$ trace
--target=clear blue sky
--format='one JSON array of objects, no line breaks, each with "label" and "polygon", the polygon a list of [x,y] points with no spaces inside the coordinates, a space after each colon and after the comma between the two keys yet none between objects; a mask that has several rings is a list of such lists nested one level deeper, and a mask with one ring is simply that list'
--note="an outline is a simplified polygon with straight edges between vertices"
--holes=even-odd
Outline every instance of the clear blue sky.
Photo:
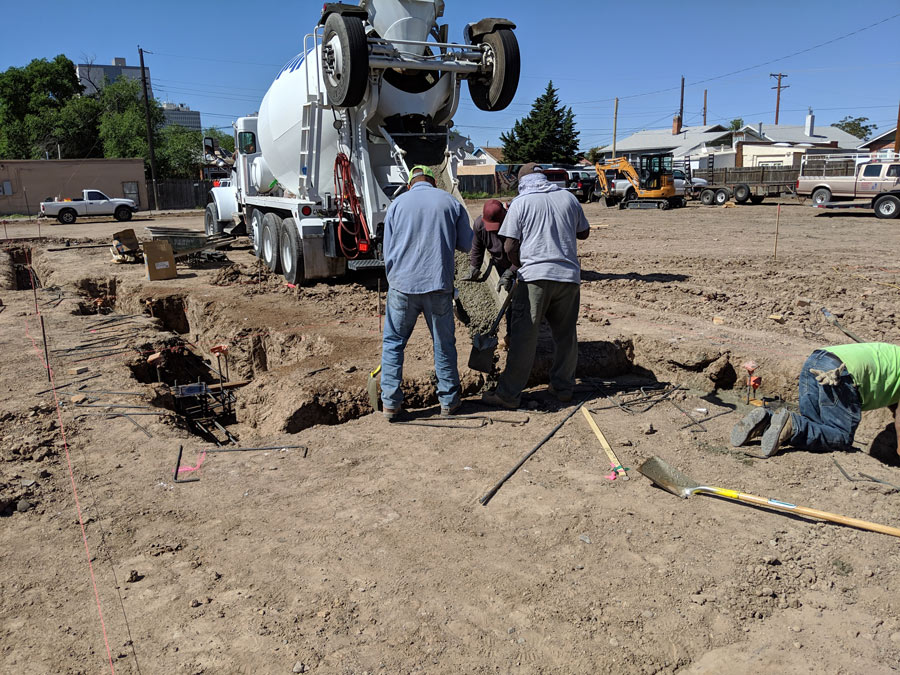
[{"label": "clear blue sky", "polygon": [[[506,111],[491,114],[477,111],[464,89],[456,126],[478,145],[498,143],[499,134],[527,111],[551,78],[559,89],[561,100],[575,110],[583,149],[611,141],[613,97],[620,97],[619,138],[639,129],[667,127],[678,108],[680,76],[686,77],[685,123],[702,123],[703,88],[709,89],[708,122],[725,124],[739,116],[747,123],[774,123],[775,94],[769,72],[788,73],[782,99],[781,124],[803,124],[808,106],[814,108],[820,126],[849,115],[866,116],[883,130],[895,126],[900,95],[900,0],[870,0],[862,4],[840,0],[760,0],[754,3],[710,2],[646,2],[448,0],[444,21],[450,24],[452,40],[460,40],[464,24],[488,16],[505,16],[517,23],[523,63],[522,78],[516,100]],[[201,112],[204,126],[229,126],[235,117],[255,111],[279,67],[302,49],[303,36],[315,26],[323,3],[308,0],[274,3],[161,1],[146,3],[97,1],[89,3],[45,1],[8,3],[4,10],[4,36],[0,44],[0,69],[63,53],[76,62],[110,63],[117,55],[137,64],[137,44],[154,53],[146,56],[156,98],[184,103]],[[887,22],[801,54],[782,58],[889,18]]]}]

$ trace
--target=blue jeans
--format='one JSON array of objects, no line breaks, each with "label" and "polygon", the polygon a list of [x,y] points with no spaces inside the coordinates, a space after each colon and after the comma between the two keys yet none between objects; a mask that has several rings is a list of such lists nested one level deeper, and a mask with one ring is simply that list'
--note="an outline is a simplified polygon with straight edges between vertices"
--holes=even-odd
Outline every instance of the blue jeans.
[{"label": "blue jeans", "polygon": [[382,390],[382,402],[386,408],[399,409],[404,401],[401,388],[404,351],[420,314],[424,314],[433,341],[435,369],[438,382],[437,396],[442,407],[448,408],[454,406],[460,399],[460,382],[457,364],[457,353],[455,341],[455,325],[452,307],[453,292],[435,292],[423,294],[406,294],[393,289],[388,290],[383,338],[381,386]]},{"label": "blue jeans", "polygon": [[791,445],[816,450],[843,449],[852,445],[855,433],[861,419],[862,407],[856,386],[849,372],[843,372],[837,386],[822,386],[810,372],[811,368],[825,372],[840,367],[842,361],[834,355],[823,350],[815,350],[806,361],[800,374],[799,387],[799,414],[791,412],[793,431]]}]

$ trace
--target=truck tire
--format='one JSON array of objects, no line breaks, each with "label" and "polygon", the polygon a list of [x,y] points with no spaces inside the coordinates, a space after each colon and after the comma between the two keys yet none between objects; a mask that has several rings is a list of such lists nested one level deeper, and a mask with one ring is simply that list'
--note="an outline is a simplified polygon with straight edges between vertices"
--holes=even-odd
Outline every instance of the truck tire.
[{"label": "truck tire", "polygon": [[276,274],[280,272],[279,258],[279,240],[282,222],[282,218],[274,213],[266,213],[262,222],[263,225],[261,247],[262,259],[265,264],[272,272]]},{"label": "truck tire", "polygon": [[251,241],[253,255],[258,258],[261,258],[263,224],[264,212],[259,209],[253,208],[250,218],[250,225],[248,231],[248,237]]},{"label": "truck tire", "polygon": [[828,188],[820,187],[813,191],[811,198],[813,204],[818,205],[830,202],[831,201],[832,193]]},{"label": "truck tire", "polygon": [[281,223],[280,242],[280,264],[284,278],[288,283],[297,284],[304,280],[301,242],[297,230],[296,221],[292,218],[287,218]]},{"label": "truck tire", "polygon": [[709,206],[713,204],[715,200],[715,191],[707,188],[702,190],[700,194],[700,199],[701,203],[705,206]]},{"label": "truck tire", "polygon": [[132,219],[133,212],[129,207],[125,206],[117,207],[114,213],[114,217],[117,221],[122,222],[126,222]]},{"label": "truck tire", "polygon": [[215,203],[211,202],[206,206],[204,219],[206,236],[212,236],[217,234],[221,234],[224,230],[224,224],[219,221],[219,216],[217,207]]},{"label": "truck tire", "polygon": [[721,189],[716,190],[714,196],[714,203],[720,206],[725,204],[729,199],[729,191],[723,188],[719,188]]},{"label": "truck tire", "polygon": [[737,184],[734,189],[734,198],[737,203],[741,204],[745,203],[750,199],[751,191],[749,186],[745,184]]},{"label": "truck tire", "polygon": [[876,217],[882,219],[894,219],[900,217],[900,198],[890,195],[877,198],[874,203],[874,208]]},{"label": "truck tire", "polygon": [[70,208],[65,208],[60,211],[57,217],[58,221],[62,224],[72,224],[76,222],[77,218],[77,214],[75,210]]},{"label": "truck tire", "polygon": [[520,76],[520,52],[518,42],[512,30],[505,28],[486,34],[481,38],[480,43],[486,45],[493,60],[493,69],[490,75],[468,77],[469,92],[477,108],[486,111],[497,111],[505,109],[512,101],[517,90]]},{"label": "truck tire", "polygon": [[360,18],[333,13],[326,19],[323,36],[322,63],[325,87],[329,102],[336,107],[352,107],[358,105],[364,97],[368,83],[368,46],[363,23]]},{"label": "truck tire", "polygon": [[762,195],[754,195],[750,197],[750,203],[753,205],[757,205],[761,204],[764,200],[764,196]]},{"label": "truck tire", "polygon": [[623,202],[628,202],[633,201],[637,199],[637,191],[633,188],[628,188],[624,196]]}]

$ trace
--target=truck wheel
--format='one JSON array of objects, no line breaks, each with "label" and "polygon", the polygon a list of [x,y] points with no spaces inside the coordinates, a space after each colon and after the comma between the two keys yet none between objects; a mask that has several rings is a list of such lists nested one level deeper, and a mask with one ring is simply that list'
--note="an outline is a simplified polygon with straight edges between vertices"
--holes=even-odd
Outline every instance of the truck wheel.
[{"label": "truck wheel", "polygon": [[742,204],[746,202],[750,199],[751,193],[750,187],[745,184],[737,184],[734,189],[734,198],[737,203]]},{"label": "truck wheel", "polygon": [[764,196],[762,195],[755,195],[750,197],[750,203],[753,205],[757,205],[761,204],[764,200]]},{"label": "truck wheel", "polygon": [[813,205],[819,205],[827,203],[831,201],[832,193],[828,188],[820,187],[813,191],[811,197]]},{"label": "truck wheel", "polygon": [[302,257],[302,248],[297,229],[296,221],[292,218],[282,220],[280,235],[280,262],[283,276],[288,283],[297,284],[304,280]]},{"label": "truck wheel", "polygon": [[126,222],[131,220],[133,213],[131,209],[125,206],[117,207],[114,213],[114,217],[117,221],[122,222]]},{"label": "truck wheel", "polygon": [[876,217],[883,219],[894,219],[900,217],[900,201],[897,197],[888,195],[876,199],[874,207]]},{"label": "truck wheel", "polygon": [[720,206],[725,204],[729,198],[729,194],[727,190],[723,188],[719,188],[721,189],[716,190],[714,196],[714,200],[715,204]]},{"label": "truck wheel", "polygon": [[272,272],[277,273],[280,271],[279,260],[279,238],[282,222],[281,217],[273,213],[266,213],[262,222],[263,223],[261,249],[263,262]]},{"label": "truck wheel", "polygon": [[488,47],[488,63],[493,66],[491,73],[480,76],[469,76],[468,81],[469,92],[477,108],[486,111],[497,111],[505,109],[512,101],[517,90],[520,76],[520,53],[518,41],[511,29],[500,29],[482,37],[480,43]]},{"label": "truck wheel", "polygon": [[262,244],[263,222],[264,212],[259,209],[253,209],[250,220],[250,227],[248,233],[248,237],[251,241],[253,254],[257,259],[261,257]]},{"label": "truck wheel", "polygon": [[637,193],[634,188],[630,188],[626,191],[623,202],[628,202],[633,201],[637,199]]},{"label": "truck wheel", "polygon": [[211,202],[206,206],[205,215],[205,231],[208,236],[213,236],[217,234],[221,234],[224,230],[224,225],[219,220],[219,216],[217,207],[215,203]]},{"label": "truck wheel", "polygon": [[703,205],[706,206],[712,205],[715,199],[715,192],[711,189],[702,189],[700,196],[700,200]]},{"label": "truck wheel", "polygon": [[58,221],[63,224],[72,224],[76,222],[77,217],[77,213],[72,209],[68,208],[61,210],[57,217]]},{"label": "truck wheel", "polygon": [[359,18],[332,13],[326,20],[323,37],[322,64],[326,91],[331,104],[340,107],[352,107],[358,105],[364,97],[368,83],[368,47],[363,22]]}]

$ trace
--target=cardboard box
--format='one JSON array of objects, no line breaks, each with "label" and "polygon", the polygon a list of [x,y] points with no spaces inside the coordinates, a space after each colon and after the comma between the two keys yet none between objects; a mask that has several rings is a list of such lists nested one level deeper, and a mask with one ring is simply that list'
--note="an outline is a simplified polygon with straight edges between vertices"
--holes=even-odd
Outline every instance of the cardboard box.
[{"label": "cardboard box", "polygon": [[113,234],[113,245],[120,254],[140,250],[140,244],[133,229],[127,229]]},{"label": "cardboard box", "polygon": [[147,273],[147,277],[149,281],[171,279],[176,278],[177,274],[173,250],[169,241],[163,240],[151,241],[143,243],[145,263]]}]

